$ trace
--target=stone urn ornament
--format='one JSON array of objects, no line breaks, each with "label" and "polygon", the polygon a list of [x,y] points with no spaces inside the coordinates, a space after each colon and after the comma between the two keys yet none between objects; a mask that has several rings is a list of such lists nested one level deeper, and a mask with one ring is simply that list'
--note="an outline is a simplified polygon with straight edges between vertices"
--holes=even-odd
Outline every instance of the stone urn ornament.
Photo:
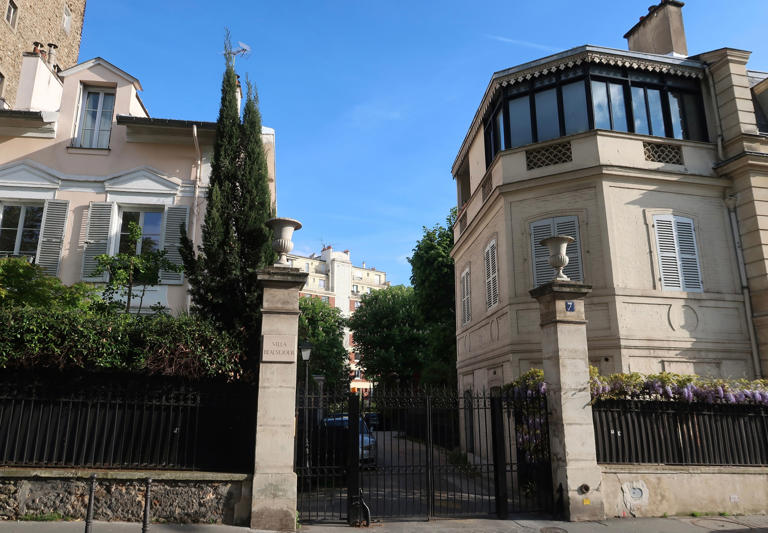
[{"label": "stone urn ornament", "polygon": [[540,244],[549,248],[550,253],[549,258],[549,263],[555,271],[555,276],[552,281],[571,281],[564,273],[563,270],[569,263],[569,259],[566,251],[567,245],[575,241],[573,237],[565,235],[555,235],[541,240]]},{"label": "stone urn ornament", "polygon": [[282,267],[291,267],[287,259],[287,254],[292,251],[294,246],[292,239],[294,231],[301,229],[302,225],[298,220],[288,218],[276,217],[266,221],[266,225],[273,231],[274,237],[272,244],[273,249],[279,256],[278,262],[273,266]]}]

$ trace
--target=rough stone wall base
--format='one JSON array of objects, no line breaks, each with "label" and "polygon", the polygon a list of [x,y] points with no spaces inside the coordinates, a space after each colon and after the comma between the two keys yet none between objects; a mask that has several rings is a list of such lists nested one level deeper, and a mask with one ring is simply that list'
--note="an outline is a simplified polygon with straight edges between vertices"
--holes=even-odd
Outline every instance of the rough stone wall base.
[{"label": "rough stone wall base", "polygon": [[600,465],[602,470],[602,490],[606,517],[656,517],[665,515],[689,515],[695,512],[715,514],[721,513],[736,514],[765,514],[768,510],[768,467],[723,467],[644,465]]},{"label": "rough stone wall base", "polygon": [[[95,520],[138,522],[142,521],[145,493],[145,477],[153,477],[151,492],[151,517],[153,521],[176,523],[213,523],[237,525],[248,525],[250,509],[250,476],[242,480],[153,479],[154,473],[131,479],[97,479],[94,502],[94,516]],[[90,482],[87,476],[75,477],[4,477],[0,472],[0,520],[13,520],[56,513],[64,517],[84,519],[86,515]]]}]

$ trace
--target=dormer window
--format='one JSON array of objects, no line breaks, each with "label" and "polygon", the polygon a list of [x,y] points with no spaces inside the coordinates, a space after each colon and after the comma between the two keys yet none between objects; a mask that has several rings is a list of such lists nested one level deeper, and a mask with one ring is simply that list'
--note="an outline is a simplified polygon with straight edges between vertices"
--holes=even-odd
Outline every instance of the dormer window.
[{"label": "dormer window", "polygon": [[76,146],[82,148],[98,148],[105,149],[109,148],[109,144],[115,100],[115,94],[114,89],[93,87],[84,87],[79,129],[76,141]]}]

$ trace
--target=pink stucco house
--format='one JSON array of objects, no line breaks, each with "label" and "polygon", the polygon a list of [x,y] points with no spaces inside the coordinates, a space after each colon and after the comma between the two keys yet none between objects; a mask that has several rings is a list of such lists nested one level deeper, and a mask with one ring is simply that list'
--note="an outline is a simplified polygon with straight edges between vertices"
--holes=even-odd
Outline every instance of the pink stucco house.
[{"label": "pink stucco house", "polygon": [[[172,262],[182,262],[178,250],[181,224],[197,244],[200,238],[200,227],[204,213],[216,123],[150,117],[138,94],[143,89],[138,79],[99,57],[58,72],[37,53],[25,53],[17,97],[14,108],[0,110],[0,256],[29,255],[49,273],[69,284],[81,281],[102,282],[104,278],[93,275],[96,255],[129,250],[132,246],[123,237],[129,221],[140,223],[145,238],[140,245],[166,249]],[[158,302],[177,312],[188,308],[187,288],[182,274],[163,272],[161,285],[146,293],[144,307]],[[263,139],[268,158],[273,204],[275,199],[274,130],[263,128]]]}]

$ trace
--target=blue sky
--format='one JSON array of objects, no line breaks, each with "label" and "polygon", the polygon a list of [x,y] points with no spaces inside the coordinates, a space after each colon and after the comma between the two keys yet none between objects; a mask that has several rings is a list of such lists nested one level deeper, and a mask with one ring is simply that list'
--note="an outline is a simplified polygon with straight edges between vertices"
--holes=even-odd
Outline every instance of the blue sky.
[{"label": "blue sky", "polygon": [[[88,0],[80,60],[101,56],[140,79],[145,90],[141,95],[152,117],[216,121],[219,104],[224,30],[228,26],[234,42],[243,41],[254,49],[250,57],[237,59],[237,72],[257,84],[264,124],[276,129],[278,215],[300,219],[305,227],[295,235],[296,253],[319,252],[323,245],[352,250],[352,261],[387,271],[393,283],[409,283],[410,267],[407,260],[424,227],[443,222],[455,200],[455,186],[449,170],[493,72],[579,45],[590,44],[627,49],[623,35],[654,0],[442,1],[359,0],[309,1],[194,1]],[[689,0],[683,9],[689,52],[693,54],[726,46],[753,51],[749,68],[768,71],[768,42],[765,38],[768,4],[767,0]]]}]

